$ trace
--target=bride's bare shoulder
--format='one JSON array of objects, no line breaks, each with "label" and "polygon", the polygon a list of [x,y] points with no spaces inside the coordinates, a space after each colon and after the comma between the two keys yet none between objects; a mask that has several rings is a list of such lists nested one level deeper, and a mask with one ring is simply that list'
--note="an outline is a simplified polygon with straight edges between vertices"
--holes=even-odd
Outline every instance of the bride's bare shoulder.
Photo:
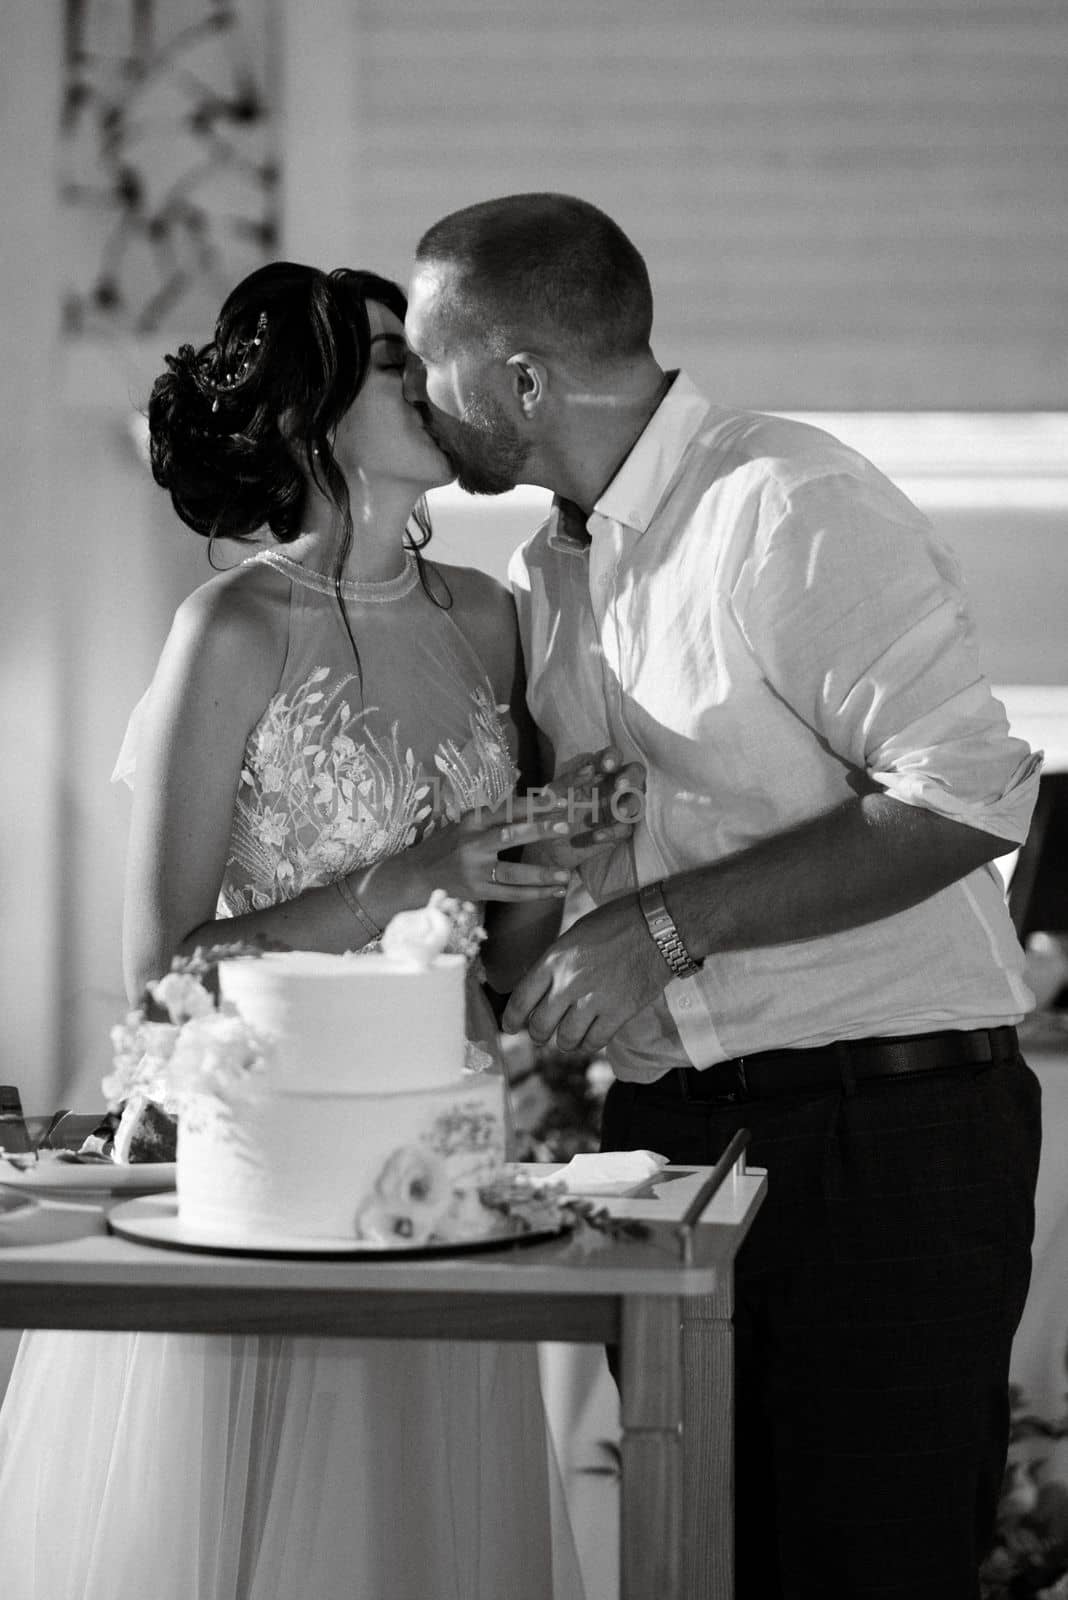
[{"label": "bride's bare shoulder", "polygon": [[216,574],[192,591],[179,608],[178,616],[186,613],[201,626],[273,626],[286,621],[291,587],[289,579],[268,562],[246,559]]},{"label": "bride's bare shoulder", "polygon": [[257,696],[263,686],[276,683],[288,644],[289,581],[266,562],[243,562],[213,577],[193,591],[177,609],[163,657],[184,678],[213,678],[237,692]]}]

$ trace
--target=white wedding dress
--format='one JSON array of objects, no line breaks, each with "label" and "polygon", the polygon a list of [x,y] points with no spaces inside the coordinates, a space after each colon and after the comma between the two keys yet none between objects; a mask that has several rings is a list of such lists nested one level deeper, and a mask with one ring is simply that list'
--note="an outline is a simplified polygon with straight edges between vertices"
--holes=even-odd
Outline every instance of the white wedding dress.
[{"label": "white wedding dress", "polygon": [[[533,1345],[43,1332],[25,1335],[0,1418],[0,1590],[5,1600],[582,1600],[582,1583],[543,1407]],[[383,584],[345,584],[346,603],[359,651],[361,682],[330,583],[272,551],[258,555],[290,579],[290,642],[279,688],[247,744],[220,904],[230,914],[273,904],[403,848],[440,820],[510,793],[514,771],[500,712],[480,663],[451,617],[428,600],[411,559],[401,577]],[[471,984],[471,1034],[492,1045],[494,1029],[472,1009],[482,994]],[[135,717],[124,753],[136,747]]]}]

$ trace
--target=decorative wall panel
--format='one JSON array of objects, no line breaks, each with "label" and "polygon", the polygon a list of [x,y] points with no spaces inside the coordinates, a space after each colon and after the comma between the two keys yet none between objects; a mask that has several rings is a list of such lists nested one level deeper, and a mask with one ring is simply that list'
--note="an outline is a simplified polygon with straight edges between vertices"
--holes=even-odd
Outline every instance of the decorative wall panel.
[{"label": "decorative wall panel", "polygon": [[237,279],[277,251],[279,169],[277,0],[66,0],[60,146],[60,199],[64,287],[63,324],[67,333],[151,333],[164,324],[209,332],[221,299]]}]

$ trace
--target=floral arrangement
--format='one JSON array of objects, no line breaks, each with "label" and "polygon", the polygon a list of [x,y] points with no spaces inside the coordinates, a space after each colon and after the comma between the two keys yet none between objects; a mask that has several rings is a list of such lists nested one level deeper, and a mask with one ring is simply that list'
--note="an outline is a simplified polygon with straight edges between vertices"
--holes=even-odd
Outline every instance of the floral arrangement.
[{"label": "floral arrangement", "polygon": [[515,1234],[553,1232],[583,1224],[604,1235],[620,1238],[646,1239],[650,1230],[639,1220],[614,1217],[605,1206],[538,1182],[527,1173],[500,1173],[500,1125],[477,1101],[451,1109],[437,1118],[424,1141],[406,1144],[390,1153],[357,1217],[357,1235],[380,1243],[411,1246],[475,1238],[490,1231],[494,1222],[507,1223]]},{"label": "floral arrangement", "polygon": [[393,1243],[417,1245],[439,1236],[454,1202],[454,1191],[446,1162],[438,1153],[420,1143],[397,1148],[389,1157],[377,1179],[371,1196],[357,1216],[356,1236],[385,1244]]},{"label": "floral arrangement", "polygon": [[1052,1442],[1068,1439],[1068,1413],[1055,1421],[1031,1413],[1018,1386],[1011,1386],[1010,1456],[1001,1493],[993,1547],[980,1572],[982,1600],[1068,1600],[1068,1485],[1047,1474],[1047,1459],[1026,1455],[1026,1446],[1037,1439]]},{"label": "floral arrangement", "polygon": [[426,967],[433,958],[442,953],[461,954],[470,962],[478,959],[480,946],[487,936],[480,924],[477,907],[472,903],[451,897],[442,889],[433,890],[426,907],[396,914],[384,930],[378,945],[385,955]]},{"label": "floral arrangement", "polygon": [[563,1052],[554,1045],[536,1046],[523,1035],[505,1039],[506,1062],[517,1142],[517,1160],[528,1162],[568,1162],[574,1155],[592,1153],[599,1149],[601,1120],[604,1098],[613,1076],[606,1060],[583,1052]]},{"label": "floral arrangement", "polygon": [[483,1102],[476,1098],[450,1107],[435,1118],[423,1139],[400,1146],[389,1154],[357,1216],[357,1235],[384,1244],[416,1245],[478,1236],[493,1221],[480,1199],[480,1183],[496,1171],[503,1156],[503,1131],[500,1119],[487,1111]]},{"label": "floral arrangement", "polygon": [[121,1162],[170,1161],[175,1160],[178,1112],[190,1095],[206,1092],[230,1102],[248,1093],[266,1061],[266,1046],[230,1003],[220,1000],[217,966],[221,960],[262,955],[266,945],[234,944],[196,950],[192,956],[175,958],[167,975],[147,986],[140,1006],[112,1029],[113,1067],[101,1082],[109,1113],[84,1143],[76,1159],[105,1158]]},{"label": "floral arrangement", "polygon": [[251,1074],[263,1069],[267,1048],[232,1005],[218,997],[217,969],[219,961],[262,955],[261,946],[236,944],[197,950],[191,957],[176,957],[166,976],[148,985],[142,1005],[111,1030],[114,1069],[101,1082],[109,1111],[117,1111],[134,1099],[155,1104],[173,1117],[188,1094],[208,1091],[228,1100],[246,1091]]},{"label": "floral arrangement", "polygon": [[646,1239],[651,1231],[641,1220],[614,1216],[608,1209],[587,1198],[575,1197],[538,1182],[525,1173],[505,1176],[482,1188],[480,1195],[483,1204],[511,1222],[519,1232],[553,1231],[580,1222],[600,1233],[615,1238]]}]

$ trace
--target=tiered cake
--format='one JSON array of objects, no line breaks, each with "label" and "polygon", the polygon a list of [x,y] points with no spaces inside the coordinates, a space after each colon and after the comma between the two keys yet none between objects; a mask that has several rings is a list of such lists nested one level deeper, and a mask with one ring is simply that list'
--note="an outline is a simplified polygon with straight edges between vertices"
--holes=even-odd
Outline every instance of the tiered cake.
[{"label": "tiered cake", "polygon": [[498,1172],[505,1155],[503,1079],[495,1074],[465,1071],[464,998],[464,956],[439,954],[423,964],[381,953],[345,957],[295,952],[220,962],[221,995],[264,1042],[265,1063],[239,1095],[226,1099],[196,1093],[183,1105],[179,1130],[177,1180],[181,1222],[221,1238],[337,1239],[399,1246],[476,1237],[493,1227],[494,1215],[482,1206],[477,1192]]}]

